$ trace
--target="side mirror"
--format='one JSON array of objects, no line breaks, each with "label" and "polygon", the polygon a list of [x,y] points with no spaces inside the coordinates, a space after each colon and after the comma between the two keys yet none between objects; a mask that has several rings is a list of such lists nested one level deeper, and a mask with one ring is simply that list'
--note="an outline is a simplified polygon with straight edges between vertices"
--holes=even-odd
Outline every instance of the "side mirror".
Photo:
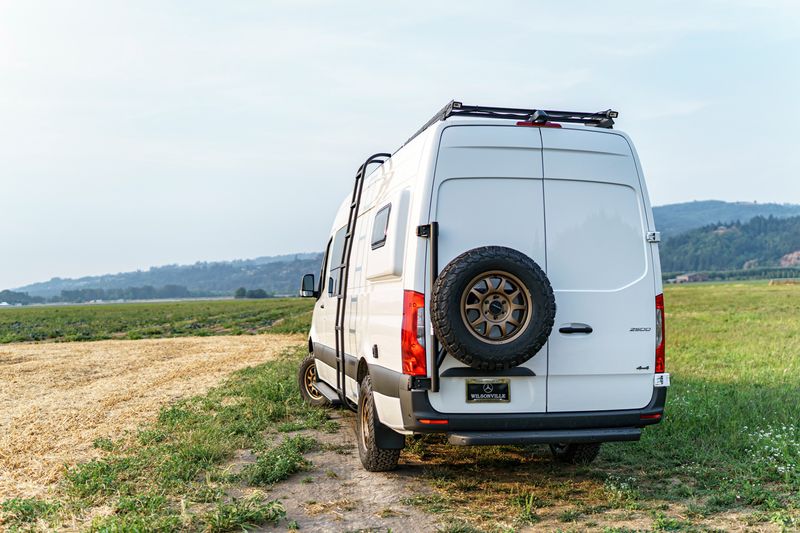
[{"label": "side mirror", "polygon": [[315,278],[314,274],[307,274],[303,276],[301,284],[300,295],[302,297],[317,297]]}]

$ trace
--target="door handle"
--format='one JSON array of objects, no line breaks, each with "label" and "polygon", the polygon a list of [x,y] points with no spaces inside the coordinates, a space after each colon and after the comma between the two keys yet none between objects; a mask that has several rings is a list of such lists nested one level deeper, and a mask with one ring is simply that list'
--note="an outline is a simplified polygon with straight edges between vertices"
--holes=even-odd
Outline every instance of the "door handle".
[{"label": "door handle", "polygon": [[593,332],[593,328],[587,324],[579,323],[572,323],[561,326],[558,331],[563,334],[577,334],[575,333],[589,334]]},{"label": "door handle", "polygon": [[323,303],[324,304],[320,304],[320,308],[323,309],[325,308],[325,304]]}]

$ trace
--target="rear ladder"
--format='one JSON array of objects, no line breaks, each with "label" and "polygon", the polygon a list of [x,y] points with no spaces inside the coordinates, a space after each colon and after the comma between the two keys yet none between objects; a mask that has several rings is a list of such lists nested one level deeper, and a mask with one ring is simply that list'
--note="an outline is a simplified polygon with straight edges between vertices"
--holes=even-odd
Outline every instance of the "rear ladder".
[{"label": "rear ladder", "polygon": [[352,250],[352,245],[362,194],[364,181],[367,175],[367,168],[373,164],[383,165],[392,155],[387,153],[378,153],[369,157],[359,168],[356,175],[349,212],[348,220],[344,237],[342,262],[340,266],[340,284],[335,317],[335,340],[337,367],[337,392],[342,403],[352,409],[351,403],[347,400],[346,389],[345,319],[346,315],[347,290],[349,277],[349,268]]}]

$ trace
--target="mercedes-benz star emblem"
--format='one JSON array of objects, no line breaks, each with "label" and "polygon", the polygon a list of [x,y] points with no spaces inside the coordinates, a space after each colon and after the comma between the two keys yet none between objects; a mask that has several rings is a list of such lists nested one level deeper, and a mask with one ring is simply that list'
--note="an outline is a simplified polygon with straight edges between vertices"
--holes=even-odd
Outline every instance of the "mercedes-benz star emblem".
[{"label": "mercedes-benz star emblem", "polygon": [[493,385],[491,384],[484,384],[483,387],[483,391],[488,394],[493,392]]}]

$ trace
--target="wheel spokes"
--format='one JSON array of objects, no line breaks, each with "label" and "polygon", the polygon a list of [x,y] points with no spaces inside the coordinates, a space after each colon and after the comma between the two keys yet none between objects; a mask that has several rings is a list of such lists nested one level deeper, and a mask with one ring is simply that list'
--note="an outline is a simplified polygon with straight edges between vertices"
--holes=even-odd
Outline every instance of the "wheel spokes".
[{"label": "wheel spokes", "polygon": [[502,271],[491,271],[477,277],[466,287],[462,297],[461,311],[465,324],[472,333],[486,342],[495,343],[505,342],[522,332],[530,314],[530,295],[519,280],[514,276]]},{"label": "wheel spokes", "polygon": [[477,318],[471,321],[470,324],[474,327],[476,327],[482,324],[482,323],[486,323],[487,321],[486,317],[482,314],[479,314]]}]

